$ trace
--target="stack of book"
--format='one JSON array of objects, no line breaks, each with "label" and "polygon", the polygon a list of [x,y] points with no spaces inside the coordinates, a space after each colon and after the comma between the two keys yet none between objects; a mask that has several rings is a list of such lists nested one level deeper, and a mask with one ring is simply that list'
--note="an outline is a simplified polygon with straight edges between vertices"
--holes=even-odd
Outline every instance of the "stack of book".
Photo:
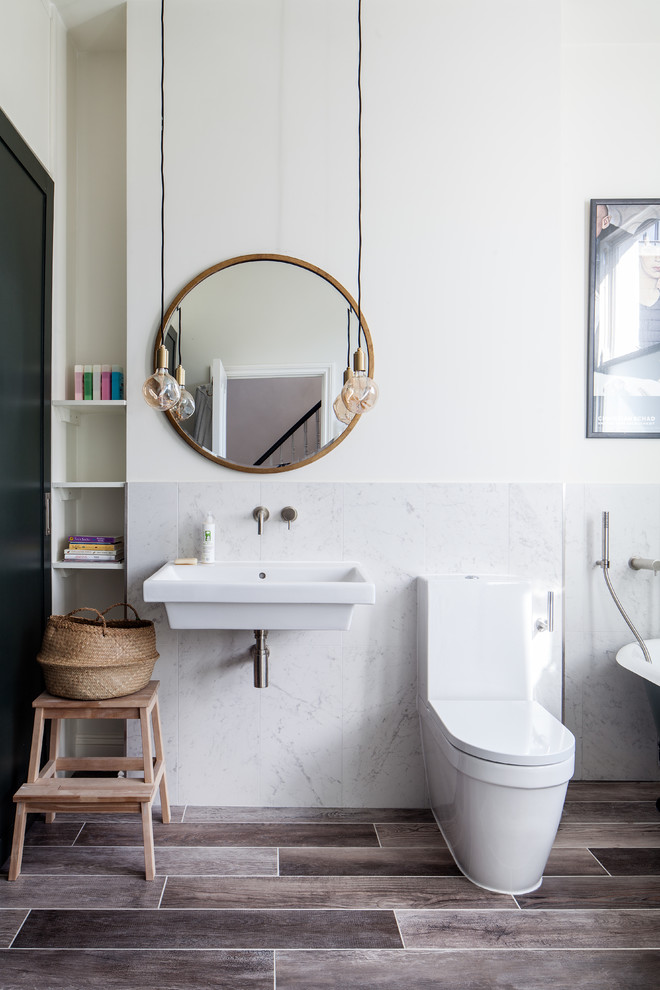
[{"label": "stack of book", "polygon": [[75,535],[70,537],[68,547],[64,551],[64,560],[70,562],[109,563],[121,562],[124,558],[124,545],[123,538],[119,536]]},{"label": "stack of book", "polygon": [[116,365],[102,365],[74,365],[74,399],[79,400],[113,400],[124,399],[124,380],[123,367]]}]

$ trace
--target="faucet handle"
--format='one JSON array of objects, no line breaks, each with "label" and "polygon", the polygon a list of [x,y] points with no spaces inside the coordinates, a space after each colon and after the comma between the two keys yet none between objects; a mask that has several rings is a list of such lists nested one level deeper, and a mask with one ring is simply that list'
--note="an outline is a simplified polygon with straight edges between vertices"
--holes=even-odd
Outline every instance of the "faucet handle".
[{"label": "faucet handle", "polygon": [[547,595],[547,619],[537,619],[535,625],[536,630],[540,632],[545,631],[552,632],[554,629],[554,591],[549,591]]},{"label": "faucet handle", "polygon": [[290,506],[285,506],[281,511],[281,516],[283,520],[287,522],[289,531],[291,527],[291,522],[295,521],[298,516],[298,512],[294,507]]}]

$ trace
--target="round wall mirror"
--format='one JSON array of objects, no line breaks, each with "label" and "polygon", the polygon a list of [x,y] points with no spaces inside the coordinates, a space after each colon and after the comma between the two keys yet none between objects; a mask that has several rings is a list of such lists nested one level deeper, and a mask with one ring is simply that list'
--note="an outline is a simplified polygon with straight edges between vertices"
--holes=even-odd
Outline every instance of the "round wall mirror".
[{"label": "round wall mirror", "polygon": [[[286,256],[261,254],[236,257],[213,266],[193,278],[173,300],[164,317],[163,329],[171,373],[180,360],[186,373],[186,387],[195,400],[195,414],[182,422],[171,412],[165,413],[174,428],[190,446],[209,459],[234,470],[267,473],[291,470],[320,458],[342,442],[356,425],[358,414],[345,424],[336,417],[332,406],[342,387],[345,371],[358,344],[357,305],[346,289],[327,273],[303,261]],[[368,358],[367,374],[373,378],[374,357],[370,333],[361,312],[361,341]]]}]

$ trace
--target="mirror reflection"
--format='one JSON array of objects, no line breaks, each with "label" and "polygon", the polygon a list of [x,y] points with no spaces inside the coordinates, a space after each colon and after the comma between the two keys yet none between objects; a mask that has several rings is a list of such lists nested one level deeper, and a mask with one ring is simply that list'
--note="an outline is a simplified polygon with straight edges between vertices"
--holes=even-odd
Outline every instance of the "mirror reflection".
[{"label": "mirror reflection", "polygon": [[[174,427],[199,453],[226,466],[245,471],[283,471],[308,463],[333,449],[354,427],[359,417],[340,423],[333,411],[333,403],[342,388],[345,369],[357,345],[357,307],[349,293],[327,273],[298,259],[275,255],[249,255],[220,263],[197,276],[177,296],[165,315],[165,344],[169,353],[171,371],[178,363],[180,343],[187,388],[195,399],[195,414],[181,423],[170,413],[166,414]],[[369,375],[373,370],[373,351],[369,332],[362,314],[363,347],[367,351]]]},{"label": "mirror reflection", "polygon": [[588,437],[660,437],[660,200],[591,200],[591,242],[588,410]]}]

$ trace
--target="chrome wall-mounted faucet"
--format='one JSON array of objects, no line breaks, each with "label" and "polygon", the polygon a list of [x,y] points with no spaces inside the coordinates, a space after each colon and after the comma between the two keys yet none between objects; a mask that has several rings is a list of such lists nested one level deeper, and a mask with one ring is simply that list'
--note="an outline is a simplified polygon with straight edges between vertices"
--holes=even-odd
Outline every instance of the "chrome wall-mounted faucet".
[{"label": "chrome wall-mounted faucet", "polygon": [[269,510],[263,506],[259,506],[254,508],[252,515],[255,520],[257,520],[258,526],[258,534],[260,537],[263,533],[263,528],[264,522],[268,520],[270,516]]},{"label": "chrome wall-mounted faucet", "polygon": [[629,559],[629,567],[634,570],[640,570],[644,569],[653,571],[655,577],[660,570],[660,560],[658,559],[645,558],[634,556]]}]

